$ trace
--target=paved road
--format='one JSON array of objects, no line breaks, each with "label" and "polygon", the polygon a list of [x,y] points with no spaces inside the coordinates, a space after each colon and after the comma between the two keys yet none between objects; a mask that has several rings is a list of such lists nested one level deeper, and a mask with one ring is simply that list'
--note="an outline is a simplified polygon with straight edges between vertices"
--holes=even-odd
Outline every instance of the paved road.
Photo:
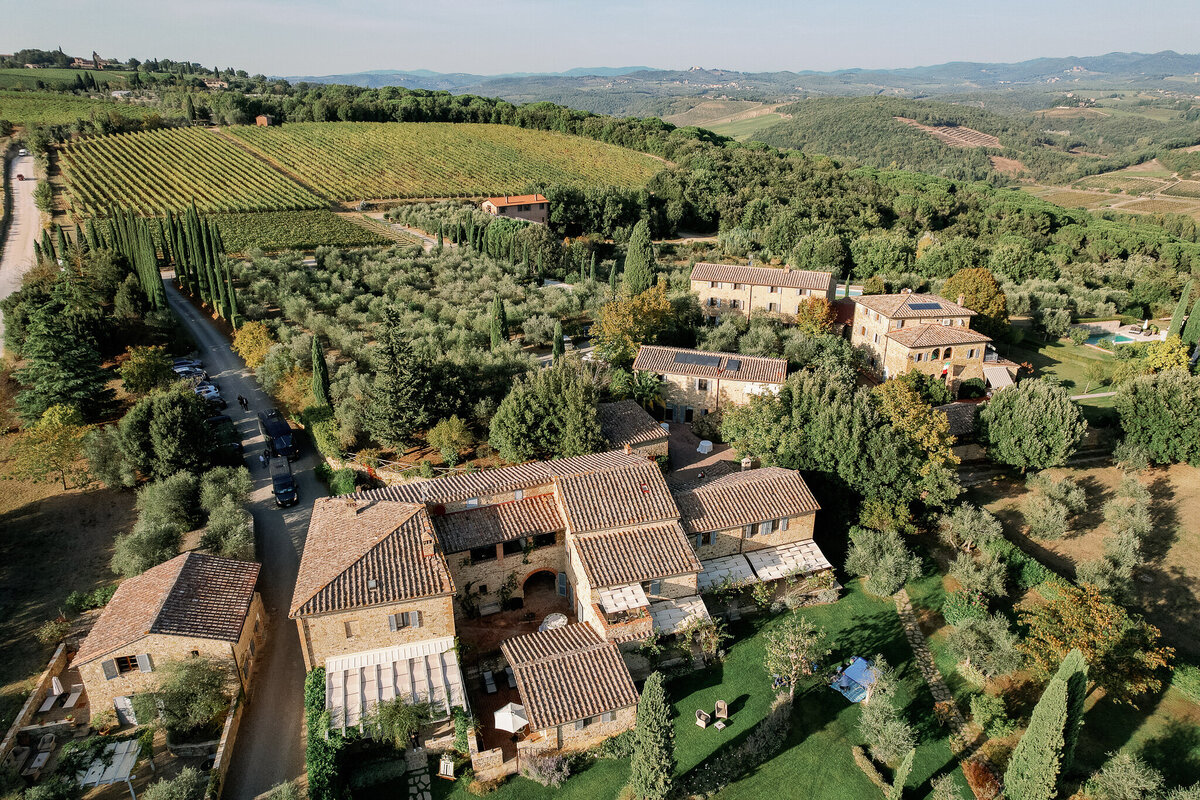
[{"label": "paved road", "polygon": [[[277,509],[271,495],[269,478],[257,457],[265,445],[257,429],[256,412],[270,407],[271,402],[220,331],[167,282],[167,294],[170,305],[197,342],[200,357],[229,405],[227,412],[241,433],[254,484],[251,507],[256,524],[259,557],[263,565],[260,587],[269,616],[268,639],[254,674],[252,695],[241,723],[223,796],[231,800],[252,800],[280,782],[297,778],[304,773],[303,716],[304,667],[295,625],[287,616],[314,499],[327,493],[313,471],[319,459],[309,446],[294,466],[301,502],[288,509]],[[249,400],[250,412],[242,412],[236,401],[238,393]]]},{"label": "paved road", "polygon": [[[30,155],[16,158],[12,163],[10,184],[13,195],[13,217],[0,258],[0,300],[19,289],[24,275],[33,264],[34,244],[40,235],[40,217],[33,194],[38,182],[27,178],[34,175],[34,158]],[[3,322],[0,316],[0,345],[3,340]],[[28,180],[18,181],[16,177],[18,173],[25,175]]]}]

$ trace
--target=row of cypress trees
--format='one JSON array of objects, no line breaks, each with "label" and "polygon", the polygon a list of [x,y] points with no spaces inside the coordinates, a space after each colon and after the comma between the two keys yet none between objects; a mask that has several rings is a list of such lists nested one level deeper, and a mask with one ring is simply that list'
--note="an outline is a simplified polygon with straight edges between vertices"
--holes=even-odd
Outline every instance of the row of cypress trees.
[{"label": "row of cypress trees", "polygon": [[218,227],[201,218],[193,202],[184,214],[178,215],[168,212],[165,223],[159,221],[161,238],[165,248],[169,246],[181,289],[214,309],[219,316],[237,327],[240,321],[235,290],[223,241]]},{"label": "row of cypress trees", "polygon": [[1005,796],[1012,800],[1052,800],[1057,797],[1060,776],[1072,766],[1084,710],[1084,702],[1087,695],[1087,664],[1081,652],[1074,648],[1066,656],[1033,711],[1029,725],[1013,753],[1004,777]]}]

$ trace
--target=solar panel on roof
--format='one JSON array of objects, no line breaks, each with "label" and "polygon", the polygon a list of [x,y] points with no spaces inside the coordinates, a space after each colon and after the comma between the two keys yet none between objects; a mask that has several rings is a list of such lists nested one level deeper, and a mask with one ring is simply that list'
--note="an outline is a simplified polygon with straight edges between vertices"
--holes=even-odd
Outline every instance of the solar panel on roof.
[{"label": "solar panel on roof", "polygon": [[941,305],[938,303],[930,303],[911,303],[907,306],[913,310],[937,310],[941,309]]},{"label": "solar panel on roof", "polygon": [[728,359],[726,363],[726,371],[736,371],[740,369],[741,363],[740,359]]},{"label": "solar panel on roof", "polygon": [[674,363],[695,366],[713,367],[714,368],[719,367],[720,363],[720,357],[706,354],[684,352],[675,354]]}]

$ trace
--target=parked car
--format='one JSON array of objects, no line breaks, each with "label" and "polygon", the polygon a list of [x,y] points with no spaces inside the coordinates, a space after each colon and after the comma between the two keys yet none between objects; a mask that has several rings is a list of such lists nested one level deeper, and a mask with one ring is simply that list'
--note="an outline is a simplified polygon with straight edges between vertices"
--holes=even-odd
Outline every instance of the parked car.
[{"label": "parked car", "polygon": [[210,385],[199,385],[194,388],[194,392],[203,399],[221,409],[227,408],[227,403],[215,388]]},{"label": "parked car", "polygon": [[178,357],[173,359],[172,364],[173,368],[188,367],[198,369],[203,369],[203,362],[196,358],[186,357]]},{"label": "parked car", "polygon": [[243,448],[241,437],[229,416],[223,414],[210,417],[205,422],[213,433],[216,440],[218,456],[222,462],[231,466],[237,466],[243,464]]},{"label": "parked car", "polygon": [[257,415],[260,431],[263,436],[270,451],[271,457],[284,457],[290,461],[298,458],[298,448],[294,434],[290,426],[277,410],[272,409],[266,412],[261,412]]},{"label": "parked car", "polygon": [[283,507],[294,505],[298,502],[298,488],[288,459],[283,456],[270,459],[269,466],[272,483],[272,492],[277,505]]},{"label": "parked car", "polygon": [[209,376],[206,371],[201,368],[190,366],[182,366],[180,367],[173,367],[173,371],[178,378],[183,379],[192,379],[207,380]]},{"label": "parked car", "polygon": [[24,157],[29,155],[28,149],[24,148],[20,148],[18,152],[19,157]]}]

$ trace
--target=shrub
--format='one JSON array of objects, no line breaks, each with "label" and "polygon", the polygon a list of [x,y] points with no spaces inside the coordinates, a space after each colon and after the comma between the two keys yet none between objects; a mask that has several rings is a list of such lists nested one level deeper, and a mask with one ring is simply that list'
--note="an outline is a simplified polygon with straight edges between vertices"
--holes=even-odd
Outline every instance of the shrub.
[{"label": "shrub", "polygon": [[1040,585],[1053,577],[1054,573],[1035,559],[1026,554],[1006,539],[999,539],[986,545],[985,549],[996,554],[1003,561],[1008,565],[1010,578],[1016,582],[1023,592]]},{"label": "shrub", "polygon": [[962,761],[962,769],[968,785],[978,800],[991,800],[1000,794],[1000,784],[997,778],[985,764],[977,760]]},{"label": "shrub", "polygon": [[623,760],[631,757],[634,743],[632,730],[627,730],[602,742],[595,750],[596,757],[606,759]]},{"label": "shrub", "polygon": [[930,800],[961,800],[961,795],[959,787],[952,774],[946,774],[934,779],[932,783],[933,792],[930,796]]},{"label": "shrub", "polygon": [[352,468],[346,466],[331,473],[328,481],[331,493],[336,496],[350,494],[356,490],[357,472]]},{"label": "shrub", "polygon": [[253,560],[255,555],[255,546],[251,515],[241,506],[227,499],[211,511],[207,527],[201,539],[201,546],[209,549],[214,553],[223,557],[247,560]]},{"label": "shrub", "polygon": [[465,755],[469,753],[469,737],[474,727],[474,719],[464,708],[455,706],[453,713],[453,720],[455,733],[454,748],[457,753]]},{"label": "shrub", "polygon": [[971,715],[975,722],[986,731],[989,736],[999,738],[1007,737],[1015,731],[1016,725],[1008,716],[1004,701],[1001,696],[986,694],[980,694],[972,697],[970,703]]},{"label": "shrub", "polygon": [[96,589],[88,593],[73,591],[64,603],[64,607],[67,612],[76,614],[105,606],[114,594],[117,587],[114,583]]},{"label": "shrub", "polygon": [[858,746],[851,746],[851,753],[856,764],[869,780],[884,792],[890,791],[891,787],[863,748]]},{"label": "shrub", "polygon": [[708,414],[702,415],[694,419],[692,426],[693,431],[701,440],[709,440],[718,443],[723,442],[720,431],[720,427],[723,416],[721,409]]},{"label": "shrub", "polygon": [[217,467],[207,471],[199,479],[199,503],[201,508],[209,513],[227,502],[237,505],[243,504],[254,487],[249,471],[244,467]]},{"label": "shrub", "polygon": [[1096,800],[1143,800],[1160,796],[1163,786],[1163,776],[1155,769],[1138,757],[1124,752],[1112,754],[1101,770],[1095,773],[1087,783],[1088,794]]},{"label": "shrub", "polygon": [[1200,667],[1190,663],[1178,662],[1172,674],[1171,685],[1176,689],[1195,702],[1200,703]]},{"label": "shrub", "polygon": [[551,755],[533,755],[521,760],[522,775],[546,787],[558,788],[571,776],[571,761],[567,756],[560,754]]},{"label": "shrub", "polygon": [[1028,525],[1028,535],[1036,539],[1051,540],[1062,538],[1068,530],[1069,510],[1065,505],[1048,496],[1041,494],[1029,495],[1025,504],[1024,515]]},{"label": "shrub", "polygon": [[309,800],[337,800],[339,796],[339,754],[346,742],[339,731],[329,729],[325,706],[325,667],[317,667],[307,674],[305,684],[306,743],[306,770],[308,778]]},{"label": "shrub", "polygon": [[456,415],[451,416],[438,422],[427,434],[427,441],[430,446],[438,450],[444,461],[449,465],[458,464],[460,451],[469,448],[473,443],[474,439],[464,421]]},{"label": "shrub", "polygon": [[986,385],[982,379],[976,378],[971,378],[961,383],[959,389],[959,399],[972,399],[986,396]]},{"label": "shrub", "polygon": [[980,618],[968,617],[952,628],[947,639],[947,647],[971,668],[986,677],[1010,673],[1021,666],[1023,659],[1017,644],[1017,638],[1010,629],[1007,620],[998,614]]},{"label": "shrub", "polygon": [[1072,327],[1069,332],[1069,337],[1072,343],[1078,346],[1084,344],[1089,337],[1089,333],[1086,328],[1078,327]]},{"label": "shrub", "polygon": [[338,433],[338,424],[333,411],[327,406],[310,406],[302,412],[301,417],[303,424],[313,441],[314,447],[324,456],[334,458],[342,458],[343,452]]},{"label": "shrub", "polygon": [[881,596],[892,595],[905,584],[919,577],[922,571],[920,559],[908,549],[899,535],[893,531],[880,531],[855,527],[851,532],[852,544],[846,559],[847,572],[866,578],[865,586],[869,592]]},{"label": "shrub", "polygon": [[942,542],[953,549],[967,551],[980,547],[985,547],[990,543],[1003,538],[1003,527],[999,520],[985,509],[968,503],[963,503],[948,514],[943,514],[939,519],[939,536]]},{"label": "shrub", "polygon": [[943,616],[948,624],[956,626],[968,619],[981,619],[987,616],[987,607],[986,600],[980,595],[961,591],[949,593],[945,598],[942,608]]},{"label": "shrub", "polygon": [[34,634],[38,642],[44,645],[56,645],[66,637],[70,630],[70,623],[64,619],[59,618],[54,620],[48,620],[38,627]]},{"label": "shrub", "polygon": [[144,800],[199,800],[203,796],[209,778],[193,767],[184,767],[176,777],[157,781],[144,789],[141,796]]}]

